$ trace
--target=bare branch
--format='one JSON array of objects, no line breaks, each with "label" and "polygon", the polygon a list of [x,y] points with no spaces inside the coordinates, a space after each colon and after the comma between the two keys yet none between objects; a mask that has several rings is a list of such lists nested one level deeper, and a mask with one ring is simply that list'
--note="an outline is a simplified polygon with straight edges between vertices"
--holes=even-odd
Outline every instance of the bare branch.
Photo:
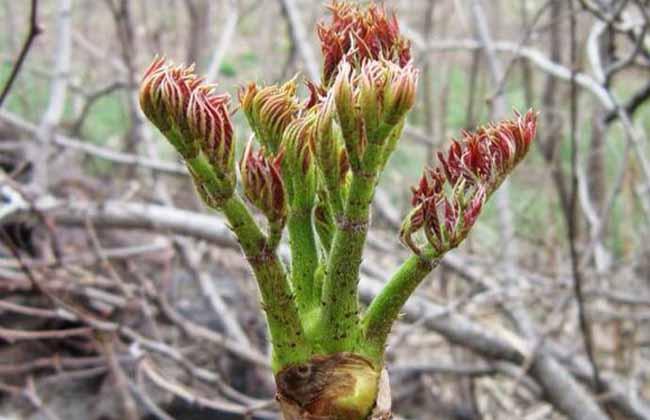
[{"label": "bare branch", "polygon": [[236,29],[239,18],[239,12],[237,2],[234,0],[228,0],[227,5],[228,3],[225,23],[223,25],[219,40],[213,54],[205,76],[206,81],[213,82],[217,79],[221,66],[224,57],[231,45]]},{"label": "bare branch", "polygon": [[5,84],[0,94],[0,108],[1,108],[10,91],[12,86],[18,75],[35,39],[42,31],[38,24],[38,0],[31,0],[29,26],[28,34],[22,46],[15,63]]},{"label": "bare branch", "polygon": [[[578,307],[578,318],[586,353],[592,369],[593,377],[597,392],[602,392],[603,387],[600,371],[596,360],[592,332],[586,311],[583,290],[583,279],[579,264],[579,258],[577,246],[578,228],[578,177],[577,172],[578,160],[577,156],[578,150],[577,136],[578,124],[578,93],[576,81],[576,68],[578,64],[576,20],[575,14],[571,13],[570,22],[570,51],[572,68],[570,106],[570,137],[571,159],[571,189],[569,201],[569,212],[566,220],[573,278],[573,288]],[[573,11],[573,0],[569,0],[569,9]]]},{"label": "bare branch", "polygon": [[290,34],[297,46],[304,63],[306,67],[306,71],[311,80],[316,81],[320,80],[320,74],[318,62],[307,38],[307,33],[302,22],[298,7],[293,0],[280,0],[280,4],[286,15],[288,21]]}]

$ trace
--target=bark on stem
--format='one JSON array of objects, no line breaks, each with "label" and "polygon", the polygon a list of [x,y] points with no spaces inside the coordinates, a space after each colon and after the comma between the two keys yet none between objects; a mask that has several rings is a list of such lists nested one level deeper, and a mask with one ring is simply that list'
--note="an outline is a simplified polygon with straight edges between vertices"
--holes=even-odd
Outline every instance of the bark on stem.
[{"label": "bark on stem", "polygon": [[378,365],[357,354],[342,352],[323,356],[316,356],[306,363],[285,368],[276,375],[277,391],[276,397],[280,405],[285,420],[315,420],[319,419],[344,420],[390,419],[390,392],[387,373]]}]

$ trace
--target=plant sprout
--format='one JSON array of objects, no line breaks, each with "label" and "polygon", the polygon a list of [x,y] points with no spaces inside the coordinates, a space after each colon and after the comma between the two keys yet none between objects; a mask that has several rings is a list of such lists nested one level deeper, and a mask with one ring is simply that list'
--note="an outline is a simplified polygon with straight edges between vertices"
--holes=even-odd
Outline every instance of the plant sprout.
[{"label": "plant sprout", "polygon": [[[382,418],[376,403],[380,388],[388,386],[381,380],[387,336],[407,299],[447,252],[459,245],[467,236],[488,199],[526,154],[535,135],[537,115],[532,112],[461,134],[434,168],[426,169],[418,185],[413,188],[412,209],[403,222],[399,238],[413,252],[364,311],[358,300],[358,285],[364,245],[368,231],[373,194],[384,168],[399,142],[407,115],[415,103],[418,73],[411,60],[409,43],[400,33],[395,15],[376,5],[361,6],[335,1],[328,6],[333,18],[317,26],[323,57],[322,82],[307,81],[308,98],[298,98],[298,78],[279,85],[248,84],[239,90],[239,104],[254,134],[237,166],[230,95],[221,93],[194,73],[194,69],[156,58],[144,75],[139,99],[144,113],[183,157],[198,193],[207,206],[223,213],[257,279],[268,326],[272,350],[271,362],[277,385],[277,398],[286,419],[349,419]],[[291,261],[286,267],[277,254],[285,229],[288,233]],[[261,225],[252,214],[257,210],[266,221]]]}]

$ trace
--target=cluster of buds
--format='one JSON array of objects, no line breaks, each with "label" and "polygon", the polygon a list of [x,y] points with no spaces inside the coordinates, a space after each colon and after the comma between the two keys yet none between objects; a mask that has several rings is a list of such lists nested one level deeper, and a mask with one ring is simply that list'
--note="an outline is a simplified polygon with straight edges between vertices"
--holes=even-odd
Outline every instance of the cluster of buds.
[{"label": "cluster of buds", "polygon": [[206,84],[203,79],[195,75],[193,66],[174,65],[163,58],[156,58],[145,73],[140,90],[140,105],[145,114],[188,162],[195,160],[201,151],[205,156],[224,191],[218,193],[223,196],[231,193],[235,183],[233,129],[229,111],[230,96],[226,94],[218,94],[214,92],[215,85]]},{"label": "cluster of buds", "polygon": [[251,83],[240,90],[239,95],[240,104],[259,142],[271,153],[277,153],[284,132],[288,125],[294,120],[301,109],[300,105],[296,98],[297,83],[295,78],[282,85],[272,85],[259,88],[255,83]]},{"label": "cluster of buds", "polygon": [[240,164],[241,180],[244,192],[249,201],[265,215],[269,222],[283,226],[287,216],[287,207],[285,194],[285,190],[282,179],[281,171],[282,155],[274,158],[266,156],[261,150],[253,151],[252,142],[249,142],[246,148]]},{"label": "cluster of buds", "polygon": [[461,140],[453,142],[446,155],[438,153],[439,166],[426,170],[419,183],[413,190],[412,204],[414,208],[406,218],[401,229],[401,240],[417,254],[421,254],[421,248],[416,242],[414,235],[421,230],[437,255],[441,255],[445,252],[458,246],[465,238],[474,224],[486,201],[527,153],[536,132],[537,114],[529,110],[525,115],[516,114],[516,118],[480,128],[474,133],[464,132]]},{"label": "cluster of buds", "polygon": [[409,41],[401,36],[397,19],[394,14],[388,14],[383,7],[372,4],[366,8],[346,2],[334,1],[328,6],[333,15],[330,23],[321,22],[316,29],[320,39],[322,54],[324,58],[323,71],[323,82],[327,87],[335,77],[340,63],[344,61],[349,61],[358,67],[368,60],[386,59],[402,67],[408,64],[411,58]]},{"label": "cluster of buds", "polygon": [[387,60],[368,60],[358,69],[347,62],[342,62],[332,88],[333,99],[345,144],[353,170],[358,169],[368,141],[382,143],[394,127],[399,125],[405,115],[414,106],[418,72],[411,64],[401,67]]}]

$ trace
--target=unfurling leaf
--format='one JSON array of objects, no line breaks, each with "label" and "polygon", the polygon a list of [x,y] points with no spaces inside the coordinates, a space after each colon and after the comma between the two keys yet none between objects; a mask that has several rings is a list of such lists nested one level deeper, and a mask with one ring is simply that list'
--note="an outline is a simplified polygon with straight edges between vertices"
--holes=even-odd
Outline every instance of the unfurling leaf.
[{"label": "unfurling leaf", "polygon": [[417,186],[413,188],[412,210],[403,223],[400,236],[404,244],[418,254],[422,251],[412,235],[422,230],[428,242],[439,255],[459,245],[465,238],[477,219],[486,201],[526,154],[535,135],[537,114],[529,110],[525,115],[516,114],[516,118],[480,128],[475,133],[463,132],[463,139],[453,142],[446,154],[438,153],[439,166],[425,170]]}]

